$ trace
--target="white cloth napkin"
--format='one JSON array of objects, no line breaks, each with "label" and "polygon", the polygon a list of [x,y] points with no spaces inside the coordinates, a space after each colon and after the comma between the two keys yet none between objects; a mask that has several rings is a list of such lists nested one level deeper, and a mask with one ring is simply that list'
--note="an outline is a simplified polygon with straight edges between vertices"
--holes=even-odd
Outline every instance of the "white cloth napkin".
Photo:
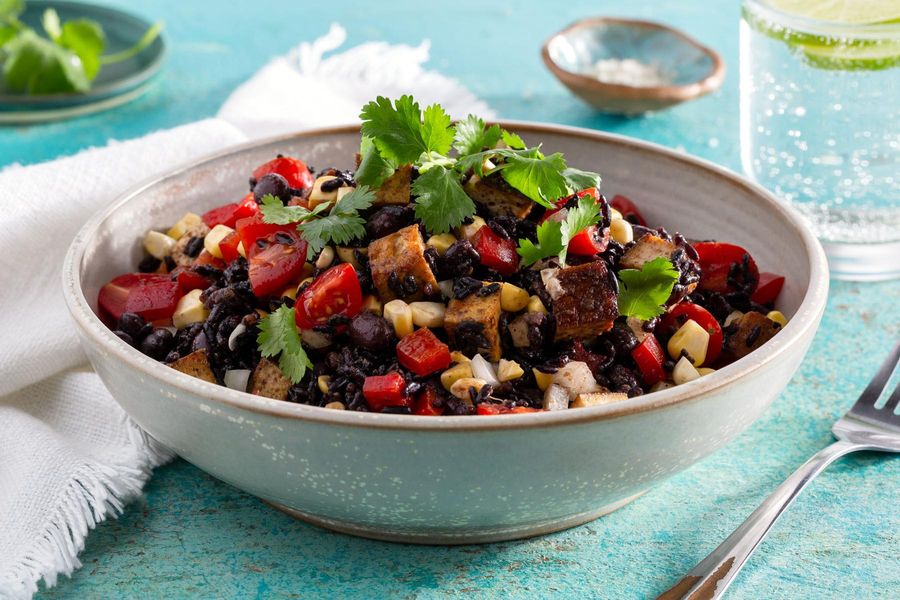
[{"label": "white cloth napkin", "polygon": [[139,429],[121,410],[85,362],[62,299],[61,264],[69,243],[85,220],[129,188],[189,160],[251,138],[356,121],[362,104],[378,95],[394,97],[411,92],[421,103],[441,102],[455,118],[471,112],[490,117],[493,112],[458,83],[421,66],[428,60],[428,42],[415,47],[370,42],[326,58],[322,55],[339,47],[346,38],[344,30],[334,24],[328,34],[312,43],[304,43],[287,56],[274,59],[232,94],[215,119],[208,119],[125,142],[116,142],[48,163],[25,167],[14,165],[0,171],[0,317],[0,598],[29,598],[42,578],[49,585],[80,566],[78,558],[88,531],[108,516],[118,514],[140,491],[153,469],[171,458],[171,453]]}]

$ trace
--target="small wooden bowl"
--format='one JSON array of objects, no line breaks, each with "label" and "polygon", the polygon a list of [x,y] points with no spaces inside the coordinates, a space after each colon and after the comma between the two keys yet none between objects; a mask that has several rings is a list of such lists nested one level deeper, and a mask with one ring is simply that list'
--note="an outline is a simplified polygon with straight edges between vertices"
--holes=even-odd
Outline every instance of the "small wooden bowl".
[{"label": "small wooden bowl", "polygon": [[[647,21],[610,18],[588,18],[574,23],[549,38],[542,48],[542,57],[549,70],[573,93],[599,111],[617,114],[634,115],[663,109],[682,102],[699,97],[719,88],[724,78],[725,66],[719,54],[682,32],[667,26]],[[648,87],[606,83],[586,73],[587,69],[602,59],[634,59],[647,64],[654,64],[672,80],[670,85]]]}]

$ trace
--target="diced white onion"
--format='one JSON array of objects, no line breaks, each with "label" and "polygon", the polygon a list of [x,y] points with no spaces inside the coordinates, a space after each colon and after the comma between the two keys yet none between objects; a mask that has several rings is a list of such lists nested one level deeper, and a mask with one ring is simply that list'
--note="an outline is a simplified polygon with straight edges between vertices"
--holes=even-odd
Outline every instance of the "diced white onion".
[{"label": "diced white onion", "polygon": [[571,361],[554,373],[553,380],[554,384],[561,387],[567,391],[571,399],[575,399],[579,394],[599,391],[602,389],[597,383],[589,367],[585,362],[579,361]]},{"label": "diced white onion", "polygon": [[548,268],[541,270],[541,275],[542,281],[547,291],[553,300],[557,300],[565,291],[558,279],[558,268]]},{"label": "diced white onion", "polygon": [[473,376],[478,379],[482,379],[488,384],[496,387],[500,383],[493,367],[484,357],[477,353],[471,360],[471,365]]},{"label": "diced white onion", "polygon": [[233,369],[225,372],[224,377],[224,382],[227,387],[239,391],[246,391],[251,373],[251,371],[246,369]]},{"label": "diced white onion", "polygon": [[239,323],[234,329],[230,335],[228,341],[228,346],[229,350],[234,351],[236,350],[236,341],[238,337],[246,331],[246,327],[243,323]]},{"label": "diced white onion", "polygon": [[569,394],[565,389],[560,386],[555,384],[552,384],[546,389],[543,400],[543,406],[544,410],[551,411],[566,409],[569,407]]}]

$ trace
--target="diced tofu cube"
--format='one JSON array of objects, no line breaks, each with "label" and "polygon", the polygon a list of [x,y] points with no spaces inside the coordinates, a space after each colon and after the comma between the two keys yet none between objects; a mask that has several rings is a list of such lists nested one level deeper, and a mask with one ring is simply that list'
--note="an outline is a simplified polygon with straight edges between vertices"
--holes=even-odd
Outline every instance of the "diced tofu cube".
[{"label": "diced tofu cube", "polygon": [[235,231],[231,228],[222,224],[218,224],[204,237],[204,248],[216,258],[224,258],[219,244],[228,236]]},{"label": "diced tofu cube", "polygon": [[619,263],[622,268],[633,269],[640,269],[648,262],[660,257],[669,258],[676,248],[675,244],[653,234],[646,234],[638,239],[634,246],[633,246],[626,251]]},{"label": "diced tofu cube", "polygon": [[[390,300],[400,297],[395,289],[403,285],[408,277],[412,277],[416,284],[416,292],[406,295],[403,299],[420,300],[426,295],[426,288],[430,289],[429,295],[438,291],[438,283],[427,262],[424,255],[426,247],[417,225],[411,225],[394,233],[378,239],[370,243],[368,249],[369,263],[374,283],[382,300]],[[392,278],[395,285],[391,286]]]},{"label": "diced tofu cube", "polygon": [[172,368],[186,374],[211,383],[216,383],[216,378],[210,366],[205,349],[201,349],[180,358],[169,365]]},{"label": "diced tofu cube", "polygon": [[601,391],[595,392],[579,394],[574,401],[570,404],[570,408],[578,408],[602,405],[629,399],[627,393],[619,393],[607,391]]},{"label": "diced tofu cube", "polygon": [[382,184],[376,191],[376,198],[372,205],[378,206],[393,205],[404,205],[409,204],[411,195],[411,184],[412,166],[408,164],[400,167],[386,180]]},{"label": "diced tofu cube", "polygon": [[482,205],[494,216],[513,216],[519,218],[525,218],[530,212],[535,204],[531,199],[509,185],[500,174],[496,173],[483,178],[473,174],[464,186],[466,193],[476,202]]},{"label": "diced tofu cube", "polygon": [[593,337],[611,329],[614,321],[618,316],[617,298],[615,289],[611,285],[605,264],[601,260],[577,266],[558,269],[554,276],[559,289],[551,311],[556,319],[556,340],[569,339],[579,339]]},{"label": "diced tofu cube", "polygon": [[279,400],[286,400],[291,383],[278,366],[277,364],[265,358],[262,358],[253,373],[250,380],[249,387],[249,393]]},{"label": "diced tofu cube", "polygon": [[472,216],[472,222],[462,225],[457,228],[457,234],[460,239],[464,239],[471,242],[475,235],[486,223],[484,219],[478,216]]},{"label": "diced tofu cube", "polygon": [[774,336],[781,329],[781,325],[762,314],[751,310],[729,324],[729,330],[737,326],[733,333],[728,333],[726,337],[725,350],[737,358],[743,357],[759,347]]},{"label": "diced tofu cube", "polygon": [[451,299],[444,316],[444,327],[450,338],[452,347],[460,350],[468,355],[482,354],[491,362],[499,361],[502,349],[500,339],[499,325],[501,313],[501,297],[499,289],[493,293],[481,296],[476,292],[463,299]]}]

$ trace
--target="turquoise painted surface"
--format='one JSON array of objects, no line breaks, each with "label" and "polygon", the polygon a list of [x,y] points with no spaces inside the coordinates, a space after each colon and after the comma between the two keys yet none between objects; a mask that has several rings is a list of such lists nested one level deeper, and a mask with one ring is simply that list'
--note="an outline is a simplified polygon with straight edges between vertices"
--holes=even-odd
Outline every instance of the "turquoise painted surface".
[{"label": "turquoise painted surface", "polygon": [[[85,567],[42,596],[54,598],[163,597],[478,597],[651,598],[673,583],[735,527],[792,470],[830,440],[829,426],[852,402],[900,331],[900,282],[864,285],[833,282],[827,313],[809,355],[791,384],[762,419],[726,448],[655,489],[631,505],[599,521],[556,535],[511,543],[451,548],[402,546],[345,537],[296,522],[180,461],[159,470],[142,497],[118,520],[102,524],[90,536],[82,557]],[[140,8],[147,17],[165,19],[172,51],[157,87],[137,102],[107,113],[66,122],[25,128],[0,128],[0,164],[42,161],[114,138],[128,138],[214,114],[226,94],[270,57],[325,31],[331,21],[340,21],[350,30],[349,44],[376,39],[416,44],[425,36],[432,40],[432,65],[460,79],[505,117],[558,122],[613,131],[677,147],[733,168],[738,168],[737,3],[569,1],[563,7],[541,2],[480,2],[461,0],[426,9],[408,0],[363,9],[346,2],[329,2],[327,7],[259,1],[252,3],[158,0]],[[731,598],[895,598],[900,596],[900,524],[896,500],[900,485],[900,460],[863,455],[842,461],[818,479],[783,518],[732,587]],[[537,51],[544,38],[571,21],[590,14],[654,18],[685,29],[724,55],[730,72],[721,92],[658,115],[632,120],[596,115],[570,96],[543,70]]]}]

